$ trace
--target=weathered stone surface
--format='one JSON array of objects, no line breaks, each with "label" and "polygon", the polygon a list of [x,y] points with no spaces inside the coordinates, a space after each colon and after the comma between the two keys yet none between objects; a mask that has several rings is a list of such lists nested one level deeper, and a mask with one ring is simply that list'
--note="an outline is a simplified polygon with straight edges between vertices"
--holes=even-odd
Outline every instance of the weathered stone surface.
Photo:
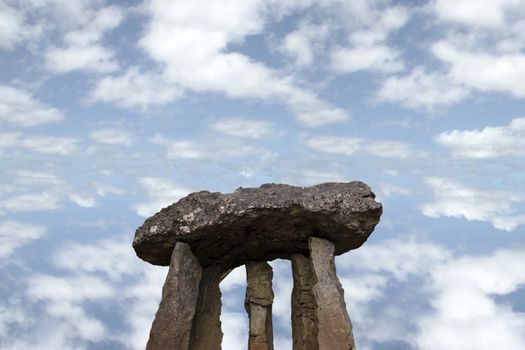
[{"label": "weathered stone surface", "polygon": [[348,183],[327,183],[305,188],[285,185],[267,184],[257,188],[241,188],[229,194],[201,192],[191,194],[149,218],[136,232],[133,245],[138,256],[146,261],[159,265],[167,265],[176,240],[189,243],[203,267],[219,263],[225,271],[251,260],[269,261],[278,258],[286,258],[295,253],[308,255],[308,237],[313,236],[324,237],[335,244],[335,254],[341,254],[349,250],[357,248],[364,243],[378,222],[382,211],[381,204],[374,200],[375,196],[368,186],[360,181]]},{"label": "weathered stone surface", "polygon": [[319,350],[317,335],[317,320],[315,299],[313,293],[313,273],[310,259],[303,255],[299,254],[295,254],[291,256],[293,280],[293,286],[291,302],[292,334],[294,350]]},{"label": "weathered stone surface", "polygon": [[190,350],[221,350],[222,335],[220,318],[221,310],[221,293],[219,285],[222,276],[221,267],[217,265],[213,265],[203,270],[199,290],[199,295],[195,314],[193,324],[190,341]]},{"label": "weathered stone surface", "polygon": [[193,254],[189,245],[181,242],[177,242],[174,247],[171,259],[169,271],[162,292],[162,299],[154,319],[146,349],[149,350],[185,350],[189,349],[189,345],[191,330],[199,293],[199,286],[201,278],[201,267],[197,259]]},{"label": "weathered stone surface", "polygon": [[319,350],[332,350],[336,349],[347,350],[355,350],[355,345],[352,330],[351,322],[346,309],[346,305],[344,299],[344,292],[336,274],[334,255],[334,244],[328,240],[315,237],[309,239],[310,254],[314,283],[313,289],[316,305],[316,312],[318,324],[318,338]]},{"label": "weathered stone surface", "polygon": [[245,308],[249,317],[249,331],[248,350],[273,350],[272,304],[274,295],[273,296],[272,284],[273,272],[271,266],[265,262],[248,262],[246,265],[247,279],[247,284],[245,304]]}]

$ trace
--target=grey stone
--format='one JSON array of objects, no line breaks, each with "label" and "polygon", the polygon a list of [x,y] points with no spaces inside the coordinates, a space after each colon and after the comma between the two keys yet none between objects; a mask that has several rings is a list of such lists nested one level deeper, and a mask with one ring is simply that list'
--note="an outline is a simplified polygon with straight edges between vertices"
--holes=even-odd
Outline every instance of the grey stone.
[{"label": "grey stone", "polygon": [[312,288],[314,283],[311,262],[309,258],[300,254],[293,254],[291,258],[293,281],[293,286],[291,302],[292,334],[294,350],[319,350],[317,335],[317,325],[316,304]]},{"label": "grey stone", "polygon": [[221,350],[222,335],[220,317],[221,311],[221,293],[219,285],[222,275],[220,266],[214,265],[203,269],[199,290],[199,295],[195,314],[193,324],[190,341],[190,350]]},{"label": "grey stone", "polygon": [[344,299],[344,291],[337,277],[336,273],[334,257],[334,244],[326,239],[314,237],[310,237],[309,241],[310,253],[314,283],[313,288],[313,292],[316,304],[316,311],[318,326],[318,338],[319,350],[332,350],[336,349],[345,350],[355,350],[355,345],[352,330],[352,325],[346,307]]},{"label": "grey stone", "polygon": [[174,247],[171,257],[170,267],[163,288],[161,301],[153,322],[146,350],[185,350],[189,349],[189,345],[191,330],[199,293],[199,286],[201,278],[201,267],[197,259],[193,254],[189,245],[181,242],[177,242]]},{"label": "grey stone", "polygon": [[368,186],[360,181],[348,183],[327,183],[309,187],[298,187],[286,185],[267,184],[257,188],[240,188],[233,193],[223,194],[204,191],[191,194],[157,213],[136,230],[133,247],[140,258],[157,265],[168,265],[175,241],[188,242],[203,267],[216,264],[221,265],[223,272],[251,260],[268,261],[278,258],[288,258],[295,253],[308,255],[308,237],[318,236],[334,242],[336,255],[340,254],[359,247],[365,242],[379,220],[382,210],[382,205],[374,200],[375,196]]},{"label": "grey stone", "polygon": [[247,284],[245,304],[245,308],[249,317],[249,331],[248,350],[273,350],[272,304],[274,296],[272,288],[272,284],[273,272],[271,266],[265,262],[248,262],[246,265],[247,279]]}]

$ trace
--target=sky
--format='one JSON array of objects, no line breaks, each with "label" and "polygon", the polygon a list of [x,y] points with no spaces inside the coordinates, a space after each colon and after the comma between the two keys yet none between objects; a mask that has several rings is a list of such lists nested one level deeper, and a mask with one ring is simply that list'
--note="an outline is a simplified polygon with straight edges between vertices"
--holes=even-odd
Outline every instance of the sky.
[{"label": "sky", "polygon": [[[346,182],[360,180],[370,185],[385,209],[380,223],[363,247],[335,258],[359,350],[462,350],[525,349],[525,4],[520,0],[317,0],[155,0],[143,1],[67,0],[0,0],[0,331],[0,349],[143,349],[160,297],[167,267],[152,266],[136,257],[131,245],[135,229],[157,211],[196,190],[228,192],[265,183],[285,183],[304,186],[330,181]],[[225,350],[246,348],[248,329],[244,308],[245,272],[240,266],[221,283],[223,344]],[[275,298],[273,316],[276,349],[291,349],[290,300],[292,281],[289,261],[273,261]]]}]

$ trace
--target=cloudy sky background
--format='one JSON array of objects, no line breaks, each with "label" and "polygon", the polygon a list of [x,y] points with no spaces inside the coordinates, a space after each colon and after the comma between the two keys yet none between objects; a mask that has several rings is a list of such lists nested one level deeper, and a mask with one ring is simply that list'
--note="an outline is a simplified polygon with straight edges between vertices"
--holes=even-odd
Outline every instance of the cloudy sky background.
[{"label": "cloudy sky background", "polygon": [[[385,207],[382,221],[362,249],[337,257],[337,266],[360,350],[383,349],[521,350],[525,348],[525,60],[525,2],[518,0],[415,0],[411,1],[365,0],[224,0],[208,1],[0,0],[0,349],[144,349],[167,269],[151,266],[136,257],[130,244],[135,230],[150,215],[194,190],[231,191],[240,186],[256,186],[268,182],[310,185],[322,182],[361,180],[369,184]],[[243,309],[244,271],[237,268],[222,284],[224,349],[243,349],[247,341],[247,320]],[[274,261],[274,322],[277,349],[291,349],[290,312],[291,271],[287,261]]]}]

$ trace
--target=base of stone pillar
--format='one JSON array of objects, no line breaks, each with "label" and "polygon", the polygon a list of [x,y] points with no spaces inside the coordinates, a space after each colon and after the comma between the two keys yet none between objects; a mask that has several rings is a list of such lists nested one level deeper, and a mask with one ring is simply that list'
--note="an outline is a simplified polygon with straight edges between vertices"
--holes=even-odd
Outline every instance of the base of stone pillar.
[{"label": "base of stone pillar", "polygon": [[221,293],[219,285],[222,278],[222,272],[220,266],[216,265],[211,266],[203,269],[199,290],[199,295],[190,338],[190,350],[220,350],[222,341],[223,334],[221,328],[220,313],[221,315]]},{"label": "base of stone pillar", "polygon": [[191,330],[199,293],[199,287],[202,270],[198,260],[193,254],[188,244],[180,242],[176,242],[171,258],[170,265],[162,293],[162,299],[154,319],[146,349],[149,350],[188,350],[189,348]]},{"label": "base of stone pillar", "polygon": [[318,336],[319,350],[333,350],[337,349],[346,350],[355,350],[355,344],[353,335],[351,322],[347,312],[346,305],[344,299],[344,291],[337,277],[336,273],[334,257],[334,244],[327,240],[315,237],[310,237],[309,242],[310,255],[314,284],[312,289],[316,304],[316,313],[318,324]]},{"label": "base of stone pillar", "polygon": [[249,331],[248,350],[273,350],[272,304],[273,300],[272,280],[273,274],[271,266],[265,262],[249,262],[246,264],[247,280],[247,286],[245,304],[245,308],[249,317]]},{"label": "base of stone pillar", "polygon": [[312,289],[314,281],[310,258],[300,254],[292,254],[291,259],[293,282],[293,287],[291,301],[292,335],[293,341],[293,350],[319,350],[318,343],[316,305],[314,295]]}]

